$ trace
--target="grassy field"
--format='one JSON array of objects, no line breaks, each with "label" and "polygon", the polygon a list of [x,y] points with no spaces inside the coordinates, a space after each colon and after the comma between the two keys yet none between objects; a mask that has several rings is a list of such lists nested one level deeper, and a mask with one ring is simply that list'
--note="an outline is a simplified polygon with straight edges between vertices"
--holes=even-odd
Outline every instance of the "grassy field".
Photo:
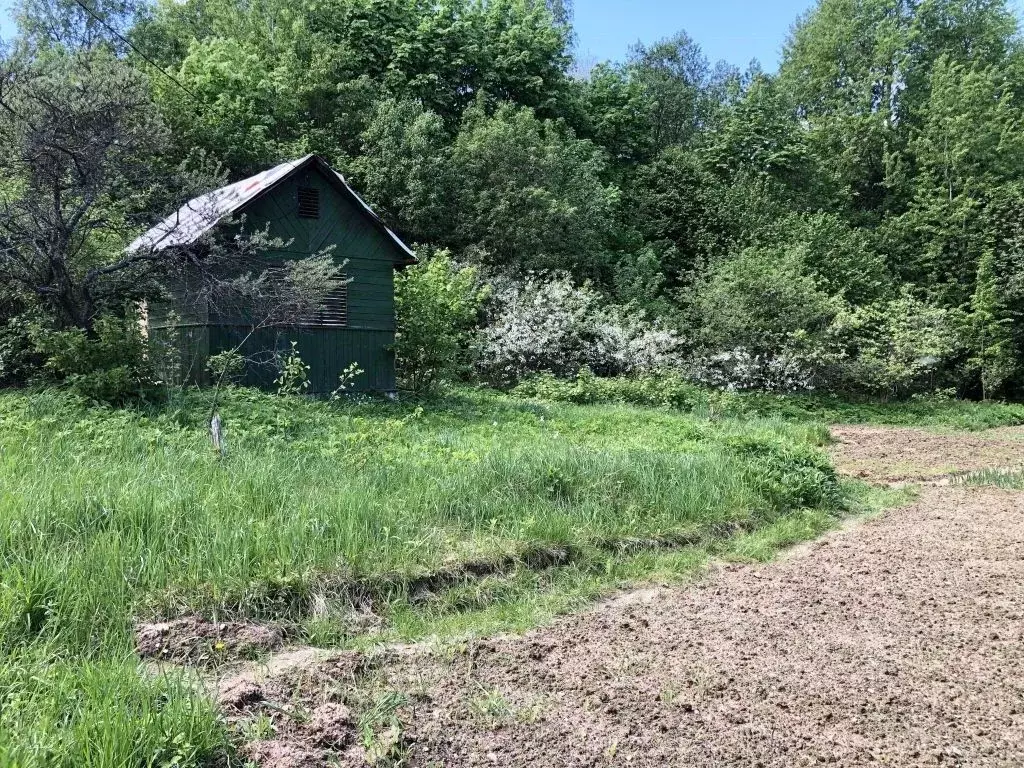
[{"label": "grassy field", "polygon": [[514,390],[513,395],[525,400],[585,404],[629,404],[678,410],[709,418],[770,418],[793,422],[808,422],[822,424],[869,424],[965,430],[978,430],[1024,424],[1024,404],[991,401],[979,402],[931,396],[897,400],[817,394],[770,394],[755,392],[724,392],[697,387],[676,373],[624,378],[598,378],[584,371],[574,380],[557,379],[551,376],[539,376],[523,383]]},{"label": "grassy field", "polygon": [[[212,453],[205,434],[206,394],[193,392],[150,411],[105,410],[53,392],[0,394],[0,766],[190,765],[230,758],[228,735],[207,700],[173,678],[139,675],[133,627],[136,621],[188,615],[279,623],[297,641],[331,645],[527,627],[629,581],[691,575],[711,556],[764,559],[782,545],[806,539],[833,525],[849,499],[820,448],[827,430],[811,421],[718,417],[616,404],[589,406],[541,403],[469,390],[427,406],[375,403],[335,405],[234,390],[222,405],[230,449],[225,460]],[[371,637],[355,608],[378,619]]]},{"label": "grassy field", "polygon": [[752,393],[734,396],[735,412],[755,417],[768,415],[787,420],[808,420],[831,424],[868,424],[962,430],[973,431],[1024,424],[1024,405],[1015,403],[966,401],[941,398],[922,398],[900,401],[884,401],[864,398],[857,400],[824,395],[778,396]]}]

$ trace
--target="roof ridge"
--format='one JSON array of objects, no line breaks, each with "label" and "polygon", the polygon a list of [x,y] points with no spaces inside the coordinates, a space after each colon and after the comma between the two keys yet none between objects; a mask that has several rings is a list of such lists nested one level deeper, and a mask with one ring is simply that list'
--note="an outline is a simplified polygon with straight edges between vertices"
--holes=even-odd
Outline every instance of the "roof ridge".
[{"label": "roof ridge", "polygon": [[132,242],[126,250],[130,253],[145,249],[159,251],[172,247],[192,244],[226,218],[236,213],[261,195],[268,192],[311,161],[323,167],[327,175],[333,176],[373,222],[379,227],[398,249],[415,261],[415,254],[383,221],[352,187],[342,174],[330,166],[323,157],[310,153],[300,158],[279,164],[254,175],[211,191],[190,200],[169,216]]}]

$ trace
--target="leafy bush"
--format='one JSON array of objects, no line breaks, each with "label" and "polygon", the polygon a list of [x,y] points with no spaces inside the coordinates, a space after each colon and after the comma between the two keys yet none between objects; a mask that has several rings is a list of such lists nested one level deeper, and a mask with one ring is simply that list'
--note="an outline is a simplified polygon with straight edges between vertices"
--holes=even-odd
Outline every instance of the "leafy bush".
[{"label": "leafy bush", "polygon": [[895,297],[883,297],[858,307],[825,291],[821,278],[811,274],[807,245],[777,249],[746,249],[736,257],[716,266],[694,293],[693,304],[697,327],[698,352],[693,359],[691,377],[703,384],[720,389],[789,392],[820,390],[894,397],[935,390],[951,383],[948,373],[963,352],[961,341],[967,321],[962,312],[937,306],[917,297],[907,286]]},{"label": "leafy bush", "polygon": [[845,309],[838,316],[832,333],[847,347],[846,357],[836,372],[834,388],[847,391],[868,393],[886,397],[899,397],[918,392],[933,391],[946,383],[942,378],[949,365],[961,350],[960,334],[967,319],[960,312],[936,306],[914,296],[906,287],[897,298],[860,307]]},{"label": "leafy bush", "polygon": [[485,378],[496,384],[514,384],[535,373],[546,372],[562,377],[574,376],[584,366],[601,376],[653,371],[678,365],[681,340],[675,331],[648,321],[644,313],[631,307],[609,305],[589,283],[577,287],[566,274],[554,274],[530,274],[522,282],[506,278],[497,282],[494,297],[489,309],[490,322],[483,329],[479,367]]},{"label": "leafy bush", "polygon": [[36,324],[30,333],[36,351],[44,360],[42,371],[45,380],[62,384],[89,399],[101,402],[120,403],[147,396],[158,384],[154,371],[156,367],[151,359],[138,317],[127,311],[123,316],[103,315],[96,320],[91,334],[82,329],[54,330]]},{"label": "leafy bush", "polygon": [[219,384],[223,383],[230,384],[239,382],[243,377],[245,369],[245,359],[237,350],[225,350],[209,357],[206,364],[207,369],[214,384]]},{"label": "leafy bush", "polygon": [[423,256],[423,261],[396,275],[395,296],[398,326],[395,349],[402,387],[415,392],[427,391],[441,379],[456,375],[468,367],[473,349],[473,341],[480,309],[489,291],[479,285],[476,269],[469,267],[457,267],[446,250]]},{"label": "leafy bush", "polygon": [[297,348],[297,342],[292,341],[287,355],[279,361],[279,376],[274,382],[277,386],[277,393],[283,395],[297,395],[304,394],[308,389],[310,384],[309,377],[310,366],[303,361]]},{"label": "leafy bush", "polygon": [[805,267],[806,247],[748,248],[733,257],[714,266],[707,277],[694,288],[692,301],[697,345],[693,372],[696,379],[707,385],[730,389],[755,389],[790,391],[814,388],[836,357],[830,328],[840,308],[839,302],[825,292]]},{"label": "leafy bush", "polygon": [[665,406],[688,411],[707,399],[707,393],[675,372],[656,374],[645,373],[635,377],[614,377],[600,378],[587,368],[582,368],[574,379],[562,379],[548,373],[530,377],[519,384],[511,391],[514,396],[557,402],[567,402],[579,404],[619,403],[655,407]]},{"label": "leafy bush", "polygon": [[819,213],[795,217],[789,222],[794,230],[794,239],[804,247],[804,265],[815,278],[817,284],[831,295],[840,297],[853,304],[863,304],[883,297],[892,289],[893,277],[883,256],[877,252],[871,230],[853,227],[836,214]]},{"label": "leafy bush", "polygon": [[740,455],[753,462],[752,482],[756,483],[764,496],[772,500],[777,508],[825,506],[836,507],[841,503],[842,495],[837,474],[827,457],[819,451],[810,446],[763,439],[757,436],[745,435],[727,439],[727,443]]},{"label": "leafy bush", "polygon": [[607,168],[604,153],[588,141],[577,139],[565,123],[538,118],[533,110],[504,103],[491,113],[478,104],[464,113],[462,126],[451,151],[451,177],[455,190],[454,229],[460,243],[477,245],[487,255],[490,264],[519,269],[571,268],[578,276],[597,277],[608,264],[608,241],[613,231],[617,190],[602,180]]},{"label": "leafy bush", "polygon": [[31,314],[23,313],[7,317],[0,324],[0,386],[22,386],[38,373],[45,362],[33,341],[32,333],[36,320]]}]

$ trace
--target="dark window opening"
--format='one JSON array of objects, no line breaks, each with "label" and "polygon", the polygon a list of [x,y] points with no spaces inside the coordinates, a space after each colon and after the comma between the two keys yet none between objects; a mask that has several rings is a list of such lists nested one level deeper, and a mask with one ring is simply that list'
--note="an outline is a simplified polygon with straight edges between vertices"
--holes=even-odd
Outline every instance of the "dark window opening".
[{"label": "dark window opening", "polygon": [[316,219],[320,217],[320,199],[319,188],[301,187],[298,190],[298,217],[303,218]]}]

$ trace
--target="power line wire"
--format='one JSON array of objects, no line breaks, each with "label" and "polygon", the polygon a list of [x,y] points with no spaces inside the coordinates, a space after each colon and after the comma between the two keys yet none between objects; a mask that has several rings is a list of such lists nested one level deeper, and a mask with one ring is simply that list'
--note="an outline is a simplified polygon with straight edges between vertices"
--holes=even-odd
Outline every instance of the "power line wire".
[{"label": "power line wire", "polygon": [[202,103],[194,92],[140,50],[137,46],[115,29],[103,18],[81,0],[73,0],[77,5],[133,51],[151,66],[172,82],[192,99],[196,105],[201,107]]}]

